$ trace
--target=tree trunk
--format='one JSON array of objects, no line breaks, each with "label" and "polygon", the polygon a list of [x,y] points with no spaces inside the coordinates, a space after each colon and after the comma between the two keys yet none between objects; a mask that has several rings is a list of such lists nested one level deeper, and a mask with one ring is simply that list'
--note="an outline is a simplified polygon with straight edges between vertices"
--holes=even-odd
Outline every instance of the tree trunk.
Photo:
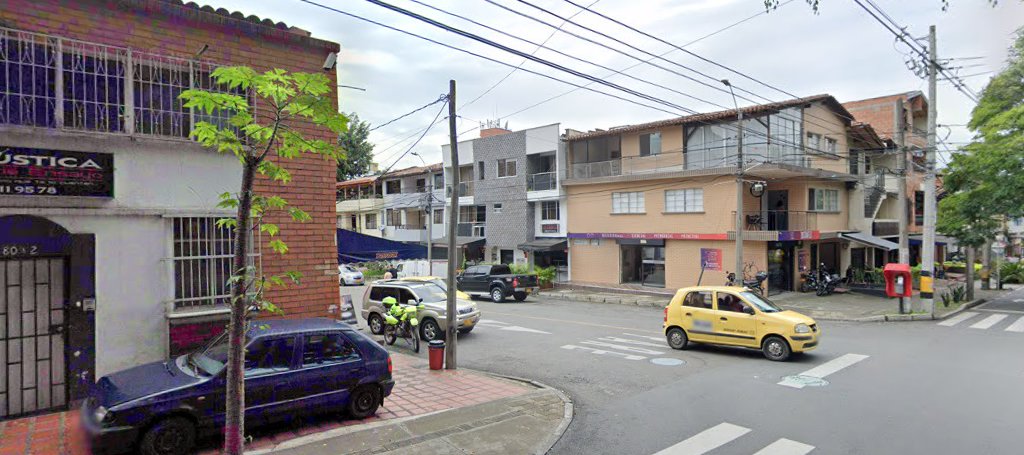
[{"label": "tree trunk", "polygon": [[974,271],[975,253],[974,247],[968,246],[966,250],[966,266],[965,270],[966,278],[966,301],[970,302],[974,300],[975,290],[974,288],[975,284],[975,275]]},{"label": "tree trunk", "polygon": [[257,166],[256,159],[250,156],[245,161],[243,168],[242,183],[236,220],[235,237],[234,264],[235,276],[241,276],[232,287],[230,321],[228,329],[229,335],[229,344],[226,392],[226,416],[224,434],[224,453],[230,455],[239,455],[243,454],[244,434],[244,346],[246,327],[245,315],[248,301],[246,297],[246,284],[249,278],[247,270],[247,253],[250,236],[250,215],[254,178]]}]

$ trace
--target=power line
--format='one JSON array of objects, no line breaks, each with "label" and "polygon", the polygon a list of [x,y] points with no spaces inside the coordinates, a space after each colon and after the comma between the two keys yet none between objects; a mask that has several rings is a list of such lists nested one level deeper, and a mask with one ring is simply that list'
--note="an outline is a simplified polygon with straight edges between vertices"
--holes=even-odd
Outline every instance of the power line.
[{"label": "power line", "polygon": [[422,133],[411,146],[396,159],[385,171],[381,173],[381,177],[385,176],[390,170],[393,167],[407,154],[413,150],[425,136],[432,126],[436,124],[441,116],[448,102],[445,96],[444,102],[434,119],[428,127],[424,129]]},{"label": "power line", "polygon": [[414,110],[381,124],[374,127],[369,130],[371,132],[407,117],[416,113],[433,105],[446,100],[447,96],[442,94],[439,98]]}]

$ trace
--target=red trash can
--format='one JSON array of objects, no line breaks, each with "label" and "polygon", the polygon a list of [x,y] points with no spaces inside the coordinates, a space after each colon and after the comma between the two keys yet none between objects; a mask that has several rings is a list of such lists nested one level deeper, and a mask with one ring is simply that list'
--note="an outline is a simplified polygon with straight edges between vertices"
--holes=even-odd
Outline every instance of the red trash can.
[{"label": "red trash can", "polygon": [[429,368],[432,370],[439,370],[443,369],[444,361],[445,343],[441,340],[434,340],[429,342]]}]

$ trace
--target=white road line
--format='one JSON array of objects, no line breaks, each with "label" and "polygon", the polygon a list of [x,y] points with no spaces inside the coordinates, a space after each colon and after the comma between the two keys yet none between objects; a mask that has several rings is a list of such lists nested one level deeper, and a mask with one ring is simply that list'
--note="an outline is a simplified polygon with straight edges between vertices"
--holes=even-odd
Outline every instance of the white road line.
[{"label": "white road line", "polygon": [[998,310],[994,309],[980,308],[976,307],[974,310],[983,312],[994,313],[1003,313],[1020,314],[1024,314],[1024,311],[1010,310],[1000,309]]},{"label": "white road line", "polygon": [[1005,314],[993,314],[970,326],[970,328],[975,329],[988,329],[1008,316]]},{"label": "white road line", "polygon": [[[801,376],[806,376],[818,378],[824,378],[843,369],[853,365],[869,357],[868,355],[852,354],[846,354],[823,364],[799,374]],[[804,384],[796,381],[783,380],[777,384],[780,385],[800,389],[804,388]]]},{"label": "white road line", "polygon": [[661,343],[655,343],[628,339],[611,336],[606,337],[602,337],[597,340],[602,341],[622,343],[637,345],[653,347],[660,348],[666,348],[666,343],[663,339]]},{"label": "white road line", "polygon": [[767,446],[754,454],[755,455],[804,455],[814,450],[814,446],[809,445],[783,438],[782,438]]},{"label": "white road line", "polygon": [[1014,299],[1013,302],[1018,303],[1024,303],[1024,299]]},{"label": "white road line", "polygon": [[624,332],[623,335],[652,340],[657,341],[664,342],[667,340],[663,337],[657,337],[647,336],[629,333]]},{"label": "white road line", "polygon": [[750,429],[727,423],[721,423],[721,424],[703,431],[679,443],[655,453],[654,455],[699,455],[709,452],[742,436],[751,431]]},{"label": "white road line", "polygon": [[507,323],[499,321],[487,319],[479,320],[477,324],[488,325],[507,325]]},{"label": "white road line", "polygon": [[524,332],[531,333],[548,334],[552,334],[549,332],[517,326],[502,326],[500,330],[509,331]]},{"label": "white road line", "polygon": [[979,314],[975,312],[965,312],[950,318],[938,323],[937,325],[944,326],[954,326]]},{"label": "white road line", "polygon": [[633,352],[641,354],[654,355],[661,355],[666,353],[663,351],[658,351],[640,347],[616,344],[597,341],[588,341],[581,341],[578,343],[589,345],[615,349],[628,352]]},{"label": "white road line", "polygon": [[583,346],[569,345],[564,345],[560,348],[570,350],[582,350],[590,352],[597,355],[610,355],[619,356],[629,360],[643,360],[648,357],[619,352],[602,350]]},{"label": "white road line", "polygon": [[1005,329],[1005,331],[1014,332],[1024,332],[1024,315],[1018,319],[1012,324]]}]

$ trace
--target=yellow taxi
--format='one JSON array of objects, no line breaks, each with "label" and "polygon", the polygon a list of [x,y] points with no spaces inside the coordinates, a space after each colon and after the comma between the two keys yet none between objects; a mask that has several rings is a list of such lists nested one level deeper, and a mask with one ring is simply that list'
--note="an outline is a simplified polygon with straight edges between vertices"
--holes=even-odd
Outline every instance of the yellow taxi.
[{"label": "yellow taxi", "polygon": [[[434,276],[407,276],[400,279],[405,281],[426,282],[430,282],[438,285],[443,289],[447,290],[447,283],[445,279]],[[456,298],[459,299],[469,301],[471,300],[471,296],[461,291],[456,290]]]},{"label": "yellow taxi", "polygon": [[794,353],[806,352],[813,349],[819,344],[820,330],[812,318],[793,311],[782,309],[757,293],[741,287],[708,286],[680,288],[664,311],[664,332],[669,346],[675,349],[685,349],[689,341],[760,349],[768,360],[785,361]]}]

